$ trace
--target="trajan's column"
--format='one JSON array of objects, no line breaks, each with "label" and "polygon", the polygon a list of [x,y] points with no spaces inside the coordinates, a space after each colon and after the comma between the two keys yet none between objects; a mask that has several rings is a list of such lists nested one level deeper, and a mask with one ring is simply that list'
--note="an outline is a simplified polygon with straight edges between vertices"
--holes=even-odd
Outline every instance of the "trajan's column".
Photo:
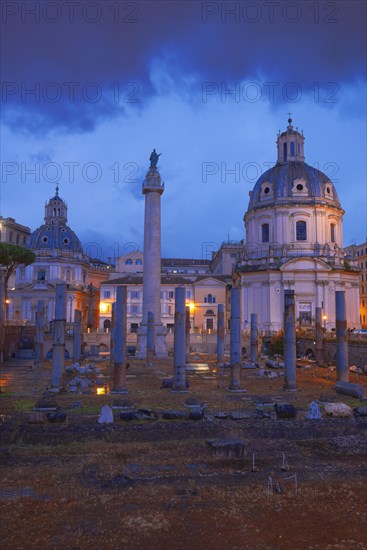
[{"label": "trajan's column", "polygon": [[143,277],[143,310],[142,321],[138,333],[138,356],[144,359],[147,355],[147,336],[148,312],[154,313],[154,334],[155,354],[159,357],[163,357],[167,356],[166,347],[166,330],[161,321],[161,306],[160,302],[161,284],[161,196],[164,191],[164,186],[161,182],[161,178],[157,166],[160,154],[158,155],[154,149],[150,156],[150,166],[142,187],[142,192],[145,196],[144,238]]}]

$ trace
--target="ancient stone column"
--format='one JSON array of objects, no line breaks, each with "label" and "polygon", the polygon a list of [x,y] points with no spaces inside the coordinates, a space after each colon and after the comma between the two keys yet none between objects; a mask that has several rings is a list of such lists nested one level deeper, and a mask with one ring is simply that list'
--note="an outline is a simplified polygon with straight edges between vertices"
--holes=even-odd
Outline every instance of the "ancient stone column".
[{"label": "ancient stone column", "polygon": [[44,351],[44,328],[45,320],[44,301],[39,299],[37,303],[36,320],[35,350],[34,363],[35,367],[40,367],[43,365]]},{"label": "ancient stone column", "polygon": [[110,359],[109,363],[110,367],[114,367],[115,357],[115,334],[116,312],[116,302],[112,302],[111,314],[111,318],[110,339]]},{"label": "ancient stone column", "polygon": [[296,341],[295,318],[295,297],[294,290],[284,290],[284,351],[285,379],[284,390],[296,390]]},{"label": "ancient stone column", "polygon": [[224,330],[225,332],[224,323],[224,304],[218,304],[218,313],[217,336],[217,364],[220,368],[224,363],[224,339],[225,335]]},{"label": "ancient stone column", "polygon": [[146,360],[148,366],[152,366],[154,361],[155,351],[155,340],[154,335],[155,337],[154,322],[154,312],[148,312],[147,323],[147,356]]},{"label": "ancient stone column", "polygon": [[73,335],[73,362],[79,362],[81,358],[81,343],[82,345],[81,338],[81,323],[82,315],[81,310],[75,309],[74,312]]},{"label": "ancient stone column", "polygon": [[126,334],[127,302],[127,290],[126,286],[117,286],[116,302],[115,325],[114,337],[115,341],[115,347],[114,351],[115,355],[114,368],[114,383],[111,393],[127,393],[126,382],[126,358],[127,354],[126,343]]},{"label": "ancient stone column", "polygon": [[3,274],[0,270],[0,363],[5,359],[4,355],[5,331],[5,299]]},{"label": "ancient stone column", "polygon": [[190,318],[190,307],[186,305],[185,310],[185,358],[186,364],[190,363],[190,331],[191,327]]},{"label": "ancient stone column", "polygon": [[348,361],[348,352],[347,331],[346,308],[345,291],[335,291],[336,317],[336,369],[337,381],[344,382],[349,382]]},{"label": "ancient stone column", "polygon": [[56,296],[55,309],[54,330],[53,351],[52,366],[52,389],[58,391],[60,387],[61,378],[63,373],[65,353],[65,341],[66,319],[66,309],[67,287],[65,283],[56,284]]},{"label": "ancient stone column", "polygon": [[251,362],[255,363],[257,359],[258,355],[258,319],[257,314],[253,313],[251,315],[250,342],[250,358]]},{"label": "ancient stone column", "polygon": [[322,307],[315,307],[315,332],[316,350],[315,348],[316,354],[316,361],[317,365],[321,365],[323,361],[323,337],[322,314]]},{"label": "ancient stone column", "polygon": [[231,287],[231,310],[230,333],[230,384],[228,388],[229,391],[241,391],[240,382],[240,373],[242,360],[241,355],[241,334],[240,311],[240,288]]},{"label": "ancient stone column", "polygon": [[185,345],[185,304],[186,292],[185,287],[176,287],[175,292],[175,311],[174,334],[174,365],[172,391],[175,392],[186,392],[186,368]]},{"label": "ancient stone column", "polygon": [[142,321],[138,333],[138,356],[145,359],[147,355],[147,335],[148,311],[154,314],[154,324],[155,333],[154,337],[155,345],[155,354],[159,357],[166,357],[166,330],[161,321],[161,299],[160,295],[161,289],[161,196],[164,191],[164,186],[161,182],[161,177],[155,164],[151,165],[142,186],[142,192],[145,196],[144,235],[144,256],[143,260],[144,264],[143,279],[143,312]]}]

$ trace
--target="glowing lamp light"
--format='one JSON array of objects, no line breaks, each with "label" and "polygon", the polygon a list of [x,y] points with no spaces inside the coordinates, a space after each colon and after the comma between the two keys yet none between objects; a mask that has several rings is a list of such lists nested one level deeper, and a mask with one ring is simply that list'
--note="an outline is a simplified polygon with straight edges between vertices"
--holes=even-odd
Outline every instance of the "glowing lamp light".
[{"label": "glowing lamp light", "polygon": [[104,302],[101,302],[99,307],[100,311],[100,313],[107,313],[108,311],[108,304]]},{"label": "glowing lamp light", "polygon": [[96,390],[97,395],[103,395],[107,394],[108,390],[108,388],[106,387],[97,387]]},{"label": "glowing lamp light", "polygon": [[323,320],[326,321],[327,319],[327,315],[323,315]]},{"label": "glowing lamp light", "polygon": [[189,302],[191,303],[187,304],[190,309],[190,313],[193,313],[195,309],[195,304],[193,302]]}]

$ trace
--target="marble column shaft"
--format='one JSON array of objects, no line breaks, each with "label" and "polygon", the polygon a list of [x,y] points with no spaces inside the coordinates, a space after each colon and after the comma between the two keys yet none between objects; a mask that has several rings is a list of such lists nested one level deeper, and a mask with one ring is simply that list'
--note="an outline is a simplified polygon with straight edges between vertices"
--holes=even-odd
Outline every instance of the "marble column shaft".
[{"label": "marble column shaft", "polygon": [[322,314],[322,307],[315,307],[315,325],[316,357],[316,361],[318,365],[322,364],[323,360],[323,337]]},{"label": "marble column shaft", "polygon": [[127,295],[127,290],[126,286],[117,286],[116,303],[116,314],[115,331],[114,335],[115,339],[115,350],[114,373],[114,385],[113,390],[117,392],[126,391],[126,357],[127,353],[126,344]]},{"label": "marble column shaft", "polygon": [[40,366],[43,364],[44,354],[44,330],[45,318],[44,301],[39,299],[37,303],[36,320],[36,324],[35,347],[35,353],[34,362],[35,366]]},{"label": "marble column shaft", "polygon": [[231,292],[231,306],[230,339],[230,383],[229,390],[236,390],[240,389],[241,351],[241,331],[240,308],[240,295],[241,291],[240,288],[232,287]]},{"label": "marble column shaft", "polygon": [[185,339],[185,306],[186,292],[185,287],[176,287],[175,292],[175,312],[174,335],[174,366],[172,391],[186,391],[186,374]]},{"label": "marble column shaft", "polygon": [[284,354],[285,376],[285,380],[284,389],[292,390],[296,390],[296,341],[295,318],[295,297],[294,290],[284,290]]},{"label": "marble column shaft", "polygon": [[349,382],[348,361],[348,352],[347,329],[346,304],[345,291],[335,291],[336,317],[336,369],[337,381],[345,382]]},{"label": "marble column shaft", "polygon": [[224,336],[225,338],[224,329],[224,304],[218,304],[218,313],[217,336],[217,365],[223,365],[224,361]]},{"label": "marble column shaft", "polygon": [[56,285],[56,296],[55,309],[54,330],[53,349],[52,368],[52,388],[59,389],[64,368],[65,356],[65,342],[66,320],[66,312],[67,286],[64,282]]},{"label": "marble column shaft", "polygon": [[82,314],[81,310],[75,309],[74,312],[73,335],[74,336],[73,341],[73,362],[79,362],[81,358],[81,326]]},{"label": "marble column shaft", "polygon": [[251,362],[255,363],[258,357],[258,318],[257,314],[251,312],[250,340],[250,358]]}]

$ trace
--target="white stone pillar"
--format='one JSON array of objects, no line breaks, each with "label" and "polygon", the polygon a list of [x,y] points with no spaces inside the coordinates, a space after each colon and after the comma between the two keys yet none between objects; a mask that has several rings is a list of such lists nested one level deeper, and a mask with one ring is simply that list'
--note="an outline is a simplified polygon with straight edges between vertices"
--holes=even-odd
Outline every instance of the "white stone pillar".
[{"label": "white stone pillar", "polygon": [[147,332],[148,312],[154,313],[154,322],[155,332],[154,336],[155,346],[155,352],[158,357],[163,357],[167,356],[165,336],[166,338],[166,331],[161,321],[160,291],[161,289],[161,196],[164,191],[164,186],[162,185],[160,175],[155,165],[151,165],[149,170],[143,183],[142,192],[145,196],[144,241],[143,301],[143,313],[142,320],[138,334],[138,356],[144,359],[147,355]]}]

